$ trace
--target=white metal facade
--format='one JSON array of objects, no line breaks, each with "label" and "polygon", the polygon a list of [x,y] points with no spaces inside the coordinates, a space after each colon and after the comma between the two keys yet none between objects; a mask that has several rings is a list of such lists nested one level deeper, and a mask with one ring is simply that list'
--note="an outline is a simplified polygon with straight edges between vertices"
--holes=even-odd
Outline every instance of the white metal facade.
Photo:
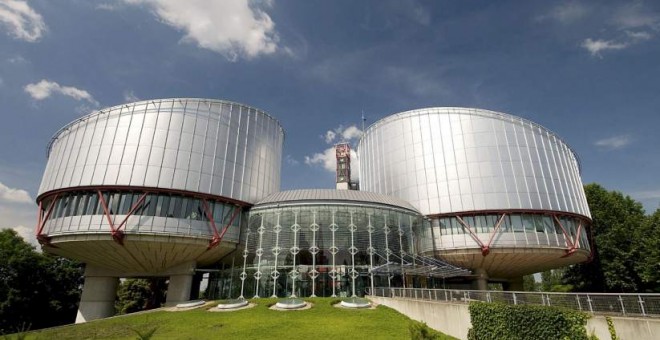
[{"label": "white metal facade", "polygon": [[136,102],[104,109],[86,116],[66,126],[55,135],[48,150],[48,161],[38,195],[57,189],[90,186],[130,186],[180,190],[221,196],[245,202],[252,203],[269,194],[279,190],[282,151],[284,131],[277,121],[262,111],[245,105],[224,101],[204,99],[182,99],[177,98]]},{"label": "white metal facade", "polygon": [[367,129],[359,144],[358,155],[360,162],[360,184],[361,190],[396,196],[409,202],[425,215],[430,215],[480,211],[519,210],[541,210],[566,212],[591,217],[582,186],[577,157],[563,141],[551,131],[537,124],[516,116],[480,109],[451,108],[429,108],[409,111],[389,116],[376,122]]},{"label": "white metal facade", "polygon": [[158,273],[187,261],[193,261],[199,265],[211,264],[233,250],[240,242],[241,227],[248,216],[244,208],[279,189],[284,130],[276,120],[262,111],[245,105],[220,100],[173,98],[124,104],[94,112],[67,125],[54,136],[48,149],[48,161],[37,200],[40,206],[37,238],[48,252],[74,258],[87,263],[125,273]]}]

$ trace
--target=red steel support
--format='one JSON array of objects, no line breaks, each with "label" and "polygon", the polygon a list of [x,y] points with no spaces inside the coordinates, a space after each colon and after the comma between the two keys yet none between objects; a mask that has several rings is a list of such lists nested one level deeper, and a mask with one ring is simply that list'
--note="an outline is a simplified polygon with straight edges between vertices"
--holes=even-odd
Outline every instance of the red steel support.
[{"label": "red steel support", "polygon": [[43,235],[43,230],[54,208],[58,198],[60,194],[56,194],[53,198],[47,212],[45,216],[43,216],[42,205],[43,200],[39,201],[38,219],[38,223],[36,228],[36,232],[35,234],[38,241],[41,245],[51,246],[50,241],[50,237]]},{"label": "red steel support", "polygon": [[137,202],[135,202],[129,211],[126,216],[119,225],[115,226],[112,215],[110,214],[107,203],[101,191],[97,190],[98,196],[104,211],[104,215],[105,215],[108,221],[111,231],[111,235],[114,241],[123,246],[123,241],[125,234],[121,229],[125,226],[130,216],[131,217],[144,201],[148,193],[146,192],[141,195]]},{"label": "red steel support", "polygon": [[102,207],[111,229],[111,231],[114,235],[115,232],[113,220],[111,216],[108,208],[107,203],[101,191],[97,190],[98,197]]},{"label": "red steel support", "polygon": [[213,239],[214,239],[219,236],[212,212],[210,210],[207,203],[206,199],[203,199],[202,201],[204,209],[205,214],[210,224],[210,228],[213,233]]},{"label": "red steel support", "polygon": [[209,245],[207,249],[211,249],[219,245],[222,239],[229,228],[241,210],[241,206],[237,205],[228,223],[223,228],[222,232],[218,232],[212,213],[209,208],[206,200],[202,200],[206,216],[210,223],[211,229],[212,227],[213,236],[209,243]]},{"label": "red steel support", "polygon": [[474,240],[475,240],[482,250],[482,255],[486,256],[488,253],[487,251],[484,255],[484,249],[486,249],[486,247],[482,241],[479,238],[472,230],[470,226],[458,215],[454,215],[462,225],[467,230]]},{"label": "red steel support", "polygon": [[497,222],[488,242],[485,246],[482,246],[482,255],[484,256],[488,255],[490,251],[490,247],[493,241],[495,236],[499,230],[504,219],[506,215],[506,213],[504,213]]},{"label": "red steel support", "polygon": [[578,243],[582,225],[582,220],[580,220],[576,235],[574,241],[561,222],[557,216],[558,215],[552,215],[555,222],[561,229],[566,241],[569,244],[566,250],[566,254],[561,257],[567,257],[571,255],[577,251],[578,247]]}]

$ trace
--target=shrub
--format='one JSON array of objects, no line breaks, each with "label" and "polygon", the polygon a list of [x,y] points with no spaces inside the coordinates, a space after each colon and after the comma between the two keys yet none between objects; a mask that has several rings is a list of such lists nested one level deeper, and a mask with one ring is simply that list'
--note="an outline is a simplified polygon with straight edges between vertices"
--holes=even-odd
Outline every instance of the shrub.
[{"label": "shrub", "polygon": [[586,322],[589,316],[585,313],[557,307],[530,305],[509,305],[497,303],[471,302],[469,308],[473,328],[468,331],[468,339],[473,340],[508,339],[554,339],[589,340],[585,327]]},{"label": "shrub", "polygon": [[409,329],[411,340],[436,340],[445,339],[444,335],[434,330],[424,323],[413,320],[409,325],[408,329]]},{"label": "shrub", "polygon": [[611,340],[619,340],[621,339],[617,336],[615,327],[614,326],[612,318],[608,316],[606,316],[607,326],[608,324],[608,330],[610,334],[611,338]]}]

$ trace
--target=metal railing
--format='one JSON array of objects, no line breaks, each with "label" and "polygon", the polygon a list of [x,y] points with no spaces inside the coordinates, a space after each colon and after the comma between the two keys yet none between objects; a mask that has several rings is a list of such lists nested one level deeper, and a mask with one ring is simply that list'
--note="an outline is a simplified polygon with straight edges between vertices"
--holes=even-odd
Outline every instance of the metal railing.
[{"label": "metal railing", "polygon": [[561,307],[598,314],[651,317],[660,317],[660,294],[608,293],[571,293],[537,292],[489,291],[442,289],[407,288],[394,288],[378,287],[372,292],[367,291],[368,295],[383,297],[459,303],[468,303],[472,301],[497,302],[515,305],[540,305]]}]

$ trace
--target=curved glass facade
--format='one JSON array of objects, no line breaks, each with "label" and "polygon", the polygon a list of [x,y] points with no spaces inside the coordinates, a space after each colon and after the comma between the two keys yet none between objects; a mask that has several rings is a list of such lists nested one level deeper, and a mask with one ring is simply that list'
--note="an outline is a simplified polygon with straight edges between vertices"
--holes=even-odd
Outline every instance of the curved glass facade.
[{"label": "curved glass facade", "polygon": [[468,247],[473,248],[480,246],[470,232],[474,233],[477,238],[485,242],[489,240],[492,235],[496,235],[489,246],[501,248],[530,247],[578,248],[584,250],[590,250],[587,232],[588,220],[569,215],[532,214],[521,212],[513,213],[498,213],[458,216],[447,216],[431,219],[431,229],[422,229],[419,237],[419,252],[427,256],[442,255],[446,251]]},{"label": "curved glass facade", "polygon": [[308,202],[303,204],[263,209],[256,206],[250,211],[248,226],[243,237],[245,248],[243,255],[243,267],[240,277],[241,297],[291,296],[343,296],[362,295],[373,279],[376,285],[401,285],[401,277],[384,275],[380,276],[373,275],[370,270],[395,259],[391,254],[403,255],[416,250],[414,235],[424,222],[422,216],[412,211],[369,204],[351,205],[328,202]]},{"label": "curved glass facade", "polygon": [[[126,221],[125,230],[127,234],[135,233],[146,234],[166,234],[207,238],[214,236],[209,219],[211,215],[218,229],[232,223],[223,240],[235,243],[239,241],[241,223],[245,218],[243,209],[227,202],[213,199],[204,199],[190,195],[162,193],[146,193],[142,202],[138,202],[145,192],[141,191],[132,191],[102,190],[101,195],[106,203],[108,212],[116,225],[125,219],[131,210],[136,208]],[[44,214],[50,209],[50,204],[55,204],[43,231],[50,236],[58,236],[83,232],[108,234],[110,229],[100,196],[97,191],[74,191],[58,195],[53,203],[52,199],[41,207]],[[233,213],[237,214],[232,221]]]}]

